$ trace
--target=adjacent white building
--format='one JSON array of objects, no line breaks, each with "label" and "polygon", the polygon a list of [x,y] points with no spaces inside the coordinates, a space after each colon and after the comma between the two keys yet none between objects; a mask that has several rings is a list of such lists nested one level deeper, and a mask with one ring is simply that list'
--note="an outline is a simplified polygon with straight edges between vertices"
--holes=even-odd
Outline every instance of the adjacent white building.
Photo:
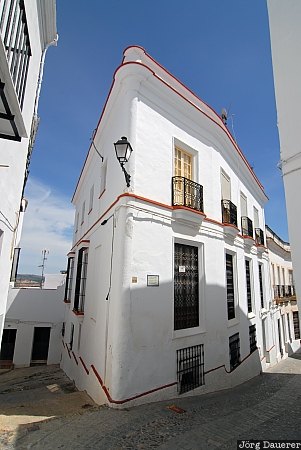
[{"label": "adjacent white building", "polygon": [[39,120],[37,112],[45,56],[47,48],[56,42],[57,37],[56,26],[56,7],[55,0],[2,0],[0,4],[0,342],[4,323],[7,298],[10,278],[13,282],[16,273],[20,248],[19,244],[24,211],[27,203],[23,196],[29,169],[29,165]]},{"label": "adjacent white building", "polygon": [[301,63],[300,59],[301,45],[301,2],[297,0],[284,1],[280,0],[267,0],[270,30],[272,59],[276,101],[278,126],[280,142],[280,161],[283,177],[285,191],[289,233],[295,277],[295,285],[298,298],[301,299],[301,240],[300,231],[301,211],[296,194],[301,192],[301,146],[299,132],[301,93],[300,81],[301,75]]},{"label": "adjacent white building", "polygon": [[[262,186],[224,123],[216,113],[141,48],[133,45],[125,50],[122,62],[114,74],[113,82],[72,199],[76,209],[73,246],[68,256],[68,271],[64,301],[67,306],[61,367],[80,389],[85,389],[96,402],[117,406],[140,403],[186,395],[200,394],[236,385],[258,374],[261,370],[277,361],[271,313],[272,302],[268,257],[264,233],[265,228],[264,205],[267,199]],[[119,140],[132,151],[128,163],[121,159],[123,172],[115,155],[114,144]]]},{"label": "adjacent white building", "polygon": [[270,265],[272,295],[273,303],[271,310],[273,317],[273,323],[275,336],[274,339],[277,357],[277,361],[295,352],[300,349],[300,336],[299,315],[296,294],[294,284],[293,268],[292,264],[290,247],[289,243],[284,241],[266,225],[266,237],[268,249]]},{"label": "adjacent white building", "polygon": [[10,287],[8,295],[7,307],[0,354],[0,368],[10,368],[27,367],[31,365],[42,364],[59,364],[61,357],[61,340],[64,333],[63,324],[64,320],[65,306],[62,300],[64,289],[65,275],[46,274],[44,288],[42,289],[38,287],[18,288]]}]

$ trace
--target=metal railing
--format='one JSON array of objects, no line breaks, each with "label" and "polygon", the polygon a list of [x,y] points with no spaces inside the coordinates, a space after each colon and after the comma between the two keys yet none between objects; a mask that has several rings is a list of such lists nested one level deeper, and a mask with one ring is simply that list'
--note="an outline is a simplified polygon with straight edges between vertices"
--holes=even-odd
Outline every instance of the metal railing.
[{"label": "metal railing", "polygon": [[264,235],[263,230],[262,230],[259,228],[255,228],[255,239],[256,245],[265,245],[264,239]]},{"label": "metal railing", "polygon": [[172,179],[172,206],[183,206],[199,211],[203,212],[203,186],[195,182],[184,177],[178,176],[174,176]]},{"label": "metal railing", "polygon": [[241,219],[241,223],[242,235],[245,236],[253,238],[253,225],[252,220],[245,216],[242,216]]},{"label": "metal railing", "polygon": [[286,299],[295,298],[296,294],[295,293],[295,289],[293,285],[275,285],[273,286],[274,294],[274,298],[277,299]]},{"label": "metal railing", "polygon": [[21,109],[23,105],[26,83],[31,52],[26,16],[24,4],[24,0],[5,0],[0,7],[0,33],[6,53],[7,60],[12,80],[14,85]]},{"label": "metal railing", "polygon": [[222,214],[222,221],[223,223],[235,225],[237,228],[237,207],[229,200],[225,200],[224,198],[221,202]]}]

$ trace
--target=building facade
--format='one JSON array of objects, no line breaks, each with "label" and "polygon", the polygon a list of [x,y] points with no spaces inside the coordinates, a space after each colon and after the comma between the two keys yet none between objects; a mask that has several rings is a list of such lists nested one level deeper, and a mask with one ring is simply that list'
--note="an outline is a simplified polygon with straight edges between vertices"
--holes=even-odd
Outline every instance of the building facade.
[{"label": "building facade", "polygon": [[47,48],[56,42],[57,38],[56,27],[56,9],[55,0],[3,0],[0,4],[0,340],[2,335],[9,284],[10,280],[15,280],[20,249],[19,245],[24,212],[27,203],[24,197],[24,189],[29,170],[30,158],[37,130],[39,119],[37,113],[38,103],[42,80],[44,61]]},{"label": "building facade", "polygon": [[46,274],[44,288],[37,287],[17,288],[10,286],[8,296],[7,307],[0,354],[0,368],[10,368],[27,367],[31,365],[42,364],[59,364],[61,359],[61,338],[64,333],[63,325],[65,309],[65,305],[61,302],[64,291],[65,275],[60,275]]},{"label": "building facade", "polygon": [[[267,199],[261,184],[221,118],[209,107],[141,48],[134,46],[125,50],[122,63],[117,70],[73,197],[73,202],[76,209],[73,246],[68,256],[68,270],[64,300],[67,305],[63,343],[62,368],[80,389],[85,389],[96,402],[117,406],[130,405],[185,395],[194,395],[234,386],[254,376],[277,360],[271,321],[271,291],[268,256],[265,240],[264,205]],[[121,136],[127,136],[118,143],[130,143],[132,151],[128,162],[120,158],[125,178],[114,152],[114,144]]]},{"label": "building facade", "polygon": [[276,350],[277,361],[299,350],[300,346],[300,335],[299,316],[296,293],[295,291],[293,270],[290,247],[289,243],[284,241],[266,225],[266,235],[270,265],[272,296],[273,305],[271,309],[272,319],[274,330],[274,343]]},{"label": "building facade", "polygon": [[301,100],[300,78],[301,74],[301,64],[299,56],[301,49],[301,31],[300,27],[301,13],[301,3],[297,0],[286,2],[279,0],[267,0],[270,30],[271,46],[275,91],[279,137],[280,141],[280,164],[282,172],[285,192],[289,235],[295,278],[295,287],[299,300],[301,293],[301,240],[299,228],[301,217],[301,210],[296,204],[296,193],[301,191],[301,147],[298,130],[299,124],[299,107]]}]

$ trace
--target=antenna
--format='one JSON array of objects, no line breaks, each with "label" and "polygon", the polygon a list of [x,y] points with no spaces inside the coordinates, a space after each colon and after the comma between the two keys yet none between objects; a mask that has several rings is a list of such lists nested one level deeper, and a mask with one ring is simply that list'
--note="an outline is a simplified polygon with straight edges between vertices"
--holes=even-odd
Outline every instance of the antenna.
[{"label": "antenna", "polygon": [[221,118],[225,126],[226,124],[227,126],[228,113],[226,109],[224,108],[223,107],[221,114]]},{"label": "antenna", "polygon": [[50,254],[49,253],[49,251],[45,249],[43,250],[42,251],[42,264],[37,267],[41,268],[41,288],[43,288],[44,284],[44,276],[45,262],[47,259],[46,255]]}]

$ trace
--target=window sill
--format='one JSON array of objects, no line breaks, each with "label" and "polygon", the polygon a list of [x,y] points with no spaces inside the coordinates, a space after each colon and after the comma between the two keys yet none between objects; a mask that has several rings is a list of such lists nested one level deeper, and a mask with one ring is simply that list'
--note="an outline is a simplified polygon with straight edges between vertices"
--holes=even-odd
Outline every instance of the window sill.
[{"label": "window sill", "polygon": [[64,303],[66,304],[70,304],[72,302],[69,300],[64,299]]},{"label": "window sill", "polygon": [[84,316],[84,311],[79,311],[75,309],[72,310],[72,311],[75,315],[80,316]]},{"label": "window sill", "polygon": [[198,327],[188,328],[177,330],[173,330],[172,335],[172,339],[176,339],[186,337],[193,336],[198,334],[202,334],[206,333],[206,330],[201,328],[200,326]]},{"label": "window sill", "polygon": [[249,319],[252,319],[256,317],[253,311],[251,312],[249,312],[247,316]]}]

